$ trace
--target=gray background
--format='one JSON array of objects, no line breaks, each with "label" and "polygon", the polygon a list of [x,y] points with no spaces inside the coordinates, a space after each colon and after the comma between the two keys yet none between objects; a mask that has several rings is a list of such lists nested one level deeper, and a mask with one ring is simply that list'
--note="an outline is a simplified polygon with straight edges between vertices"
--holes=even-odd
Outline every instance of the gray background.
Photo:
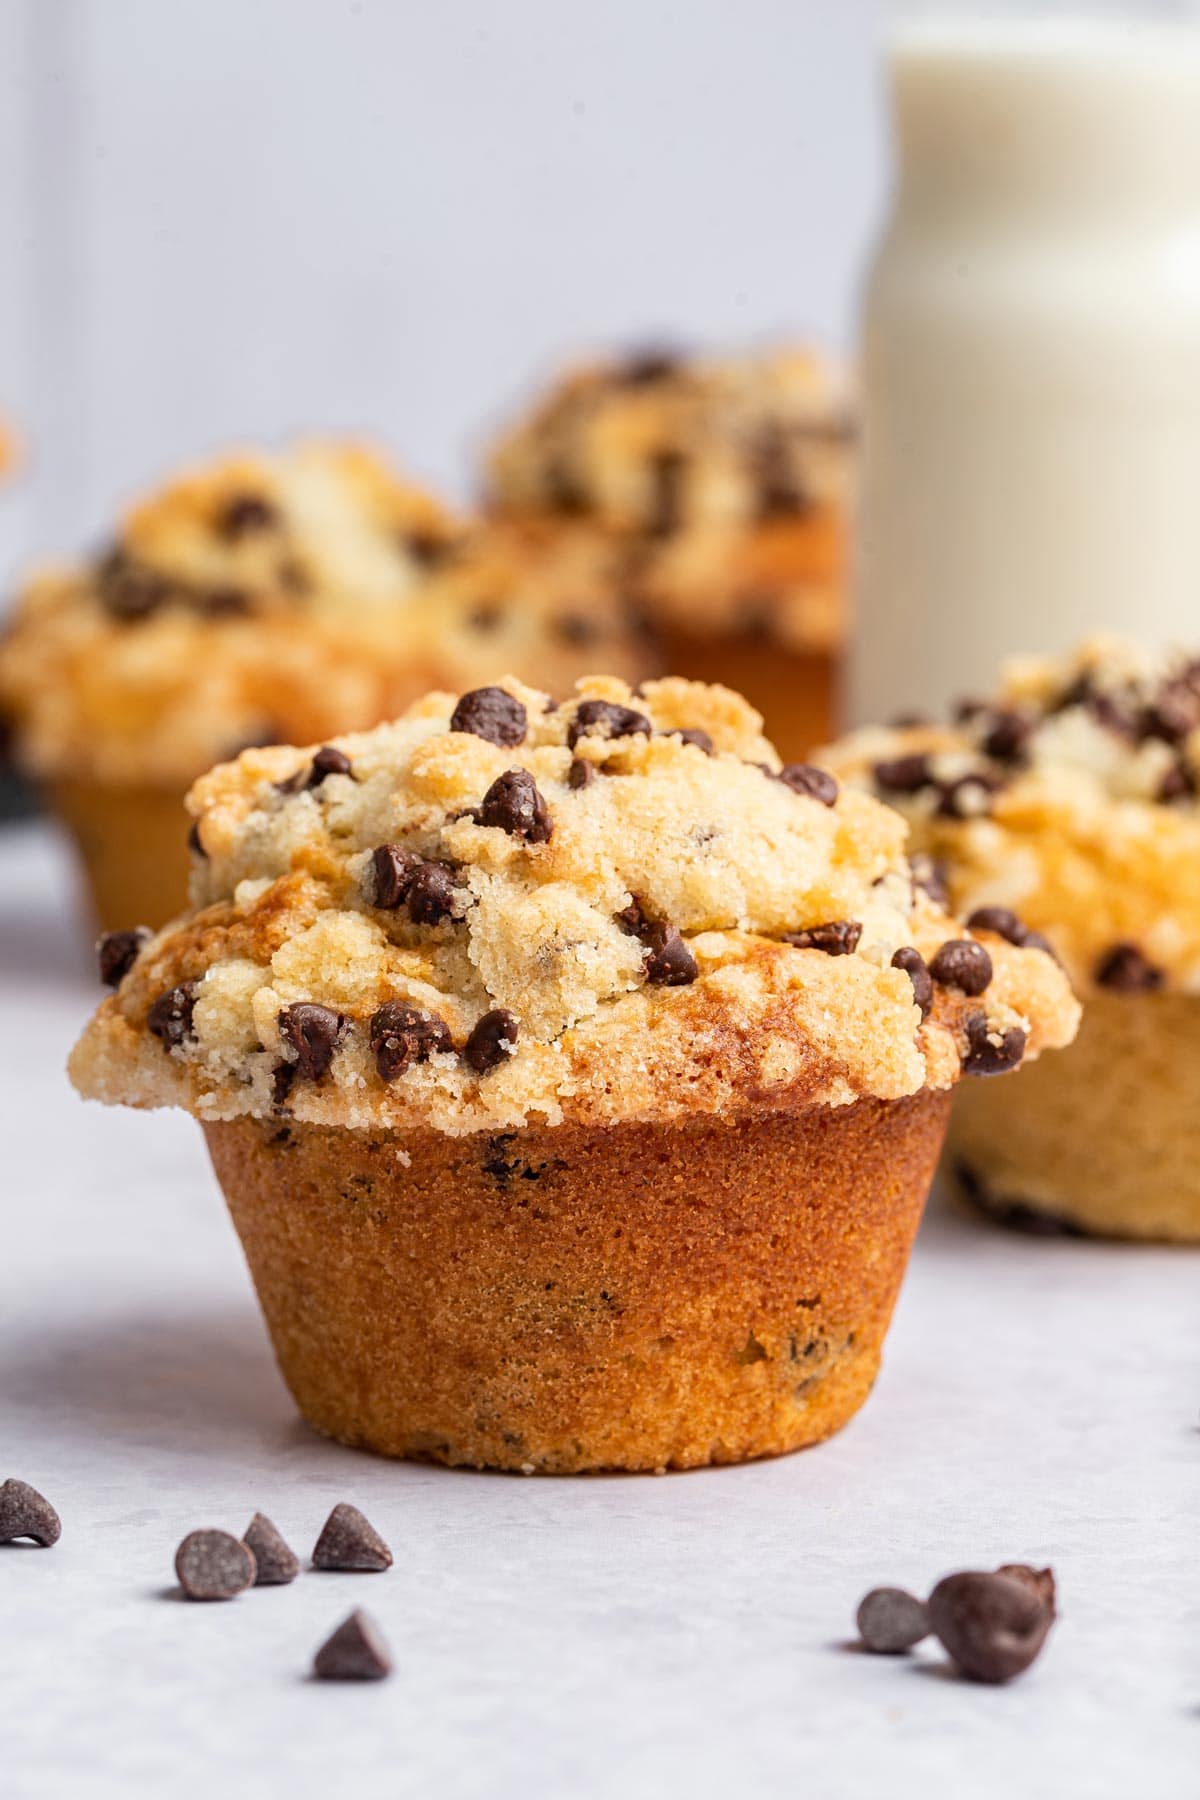
[{"label": "gray background", "polygon": [[798,329],[840,346],[852,339],[855,290],[884,189],[884,143],[876,48],[881,7],[872,0],[296,0],[0,0],[0,215],[6,279],[0,284],[0,407],[20,420],[30,443],[27,479],[0,502],[0,558],[6,576],[32,552],[74,547],[102,528],[113,504],[173,465],[229,441],[327,427],[367,431],[392,445],[422,474],[465,491],[470,443],[564,352],[588,344],[661,335],[728,344]]}]

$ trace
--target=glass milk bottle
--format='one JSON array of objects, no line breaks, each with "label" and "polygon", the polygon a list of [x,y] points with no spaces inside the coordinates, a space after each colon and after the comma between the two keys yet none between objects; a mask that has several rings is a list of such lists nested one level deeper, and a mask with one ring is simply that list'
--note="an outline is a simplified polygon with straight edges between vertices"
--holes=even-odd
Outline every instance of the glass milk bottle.
[{"label": "glass milk bottle", "polygon": [[954,696],[990,688],[1001,660],[1016,653],[1054,651],[1099,628],[1200,647],[1200,30],[1185,24],[912,24],[892,39],[890,77],[899,168],[891,217],[869,277],[862,325],[865,440],[858,555],[858,619],[848,702],[855,723],[914,709],[941,710]]}]

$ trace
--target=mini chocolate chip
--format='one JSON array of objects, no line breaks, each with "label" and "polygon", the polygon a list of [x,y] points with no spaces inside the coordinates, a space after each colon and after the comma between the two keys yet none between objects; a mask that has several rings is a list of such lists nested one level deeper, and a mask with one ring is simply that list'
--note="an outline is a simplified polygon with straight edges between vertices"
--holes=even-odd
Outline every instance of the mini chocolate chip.
[{"label": "mini chocolate chip", "polygon": [[260,1512],[256,1512],[243,1536],[243,1542],[250,1551],[255,1561],[255,1586],[285,1585],[291,1583],[300,1572],[299,1560],[271,1520]]},{"label": "mini chocolate chip", "polygon": [[348,1503],[340,1503],[334,1506],[321,1531],[312,1554],[313,1567],[324,1570],[378,1572],[392,1566],[393,1557],[389,1547],[359,1509]]},{"label": "mini chocolate chip", "polygon": [[675,450],[664,450],[651,456],[648,466],[651,489],[651,506],[645,522],[646,534],[653,538],[665,538],[677,531],[682,521],[684,480],[689,460],[683,453]]},{"label": "mini chocolate chip", "polygon": [[1029,1667],[1040,1651],[1054,1619],[1037,1592],[1029,1583],[1004,1575],[981,1572],[962,1572],[946,1577],[936,1585],[927,1602],[930,1623],[940,1642],[964,1674],[977,1681],[994,1684],[1008,1681]]},{"label": "mini chocolate chip", "polygon": [[432,529],[426,528],[413,528],[401,533],[400,540],[401,546],[420,567],[427,570],[435,568],[455,554],[456,546],[453,540]]},{"label": "mini chocolate chip", "polygon": [[922,1602],[906,1590],[886,1586],[871,1590],[864,1597],[857,1610],[856,1623],[862,1643],[867,1650],[877,1654],[895,1655],[905,1653],[928,1636],[931,1628],[926,1609]]},{"label": "mini chocolate chip", "polygon": [[192,853],[200,858],[207,859],[208,853],[205,848],[201,837],[199,821],[193,821],[189,829],[187,837],[187,846]]},{"label": "mini chocolate chip", "polygon": [[770,421],[761,428],[750,447],[750,462],[757,493],[757,511],[760,519],[794,516],[804,511],[808,503],[808,497],[795,469],[789,436],[778,421]]},{"label": "mini chocolate chip", "polygon": [[439,1016],[422,1012],[414,1006],[398,1001],[388,1001],[376,1010],[369,1022],[369,1038],[378,1073],[383,1081],[390,1082],[404,1073],[412,1064],[424,1062],[434,1053],[452,1049],[452,1038],[448,1027]]},{"label": "mini chocolate chip", "polygon": [[633,895],[629,906],[622,909],[614,915],[615,920],[628,935],[641,936],[648,927],[649,922],[638,896]]},{"label": "mini chocolate chip", "polygon": [[514,768],[499,777],[486,792],[481,803],[479,824],[499,829],[530,844],[541,844],[549,841],[553,832],[553,824],[548,808],[531,775],[524,769]]},{"label": "mini chocolate chip", "polygon": [[1023,760],[1036,723],[1032,716],[1015,709],[999,708],[986,715],[986,727],[980,741],[983,752],[998,761],[1013,765]]},{"label": "mini chocolate chip", "polygon": [[882,792],[912,794],[934,781],[929,756],[915,753],[881,761],[873,766],[872,775],[875,786]]},{"label": "mini chocolate chip", "polygon": [[108,611],[121,622],[135,623],[144,620],[168,603],[172,595],[171,585],[167,578],[132,560],[120,547],[116,547],[102,559],[97,568],[97,580],[101,600]]},{"label": "mini chocolate chip", "polygon": [[679,739],[682,743],[695,746],[703,751],[705,755],[710,756],[714,754],[714,745],[710,734],[699,728],[685,728],[666,732],[665,735]]},{"label": "mini chocolate chip", "polygon": [[983,906],[972,911],[965,922],[970,930],[985,930],[1001,937],[1013,946],[1020,947],[1024,945],[1029,935],[1028,930],[1014,912],[1002,906]]},{"label": "mini chocolate chip", "polygon": [[952,708],[952,717],[958,725],[967,725],[981,716],[988,714],[992,710],[989,701],[976,697],[959,697]]},{"label": "mini chocolate chip", "polygon": [[171,988],[157,998],[149,1008],[146,1017],[146,1028],[161,1040],[168,1050],[178,1047],[192,1034],[192,1021],[197,992],[197,983],[188,981]]},{"label": "mini chocolate chip", "polygon": [[514,1046],[518,1042],[519,1026],[516,1018],[508,1009],[499,1008],[485,1013],[473,1027],[463,1051],[464,1059],[475,1072],[482,1075],[498,1066],[508,1058],[505,1046]]},{"label": "mini chocolate chip", "polygon": [[0,1543],[8,1543],[21,1539],[31,1539],[43,1547],[52,1547],[61,1536],[61,1522],[55,1509],[37,1490],[22,1480],[10,1478],[0,1484]]},{"label": "mini chocolate chip", "polygon": [[233,496],[221,510],[216,522],[218,535],[231,542],[252,534],[277,528],[282,521],[277,507],[263,496],[251,494]]},{"label": "mini chocolate chip", "polygon": [[254,1555],[247,1545],[228,1532],[214,1529],[200,1529],[190,1533],[181,1541],[175,1556],[175,1573],[184,1592],[190,1600],[213,1601],[232,1599],[254,1584],[256,1572]]},{"label": "mini chocolate chip", "polygon": [[324,745],[314,754],[306,785],[311,790],[319,786],[332,774],[352,776],[352,761],[346,754],[335,746]]},{"label": "mini chocolate chip", "polygon": [[314,1658],[313,1673],[316,1679],[328,1681],[356,1681],[385,1679],[391,1672],[393,1665],[387,1643],[375,1622],[360,1608],[348,1616],[319,1648]]},{"label": "mini chocolate chip", "polygon": [[332,1009],[318,1003],[298,1002],[282,1009],[278,1016],[280,1034],[296,1053],[296,1065],[299,1075],[313,1081],[319,1080],[328,1072],[338,1043],[348,1027],[344,1016]]},{"label": "mini chocolate chip", "polygon": [[1053,1570],[1048,1567],[1039,1569],[1028,1564],[1015,1563],[998,1566],[994,1573],[1025,1583],[1036,1593],[1052,1618],[1057,1617],[1056,1592],[1056,1583]]},{"label": "mini chocolate chip", "polygon": [[614,365],[611,371],[611,379],[617,386],[636,387],[655,384],[672,376],[679,369],[681,360],[678,352],[661,346],[651,346],[631,351],[622,361]]},{"label": "mini chocolate chip", "polygon": [[460,698],[451,717],[449,729],[454,732],[469,733],[498,746],[511,748],[524,742],[527,730],[527,714],[524,705],[505,690],[497,686],[486,686],[466,693]]},{"label": "mini chocolate chip", "polygon": [[407,899],[415,877],[422,864],[422,859],[404,847],[393,843],[378,846],[372,854],[367,898],[369,903],[382,910],[394,910]]},{"label": "mini chocolate chip", "polygon": [[783,941],[795,947],[816,949],[832,956],[848,955],[855,951],[861,938],[863,928],[860,922],[851,919],[826,923],[792,933],[783,933]]},{"label": "mini chocolate chip", "polygon": [[1121,942],[1115,945],[1100,958],[1095,970],[1095,979],[1100,986],[1119,992],[1130,993],[1157,991],[1163,985],[1164,977],[1162,970],[1149,962],[1137,945],[1131,942]]},{"label": "mini chocolate chip", "polygon": [[937,906],[948,910],[950,898],[945,868],[942,864],[925,852],[914,852],[909,859],[910,872],[914,888],[924,893]]},{"label": "mini chocolate chip", "polygon": [[407,896],[409,914],[414,923],[424,925],[436,925],[452,914],[454,904],[455,878],[453,871],[445,864],[433,860],[419,865],[409,884]]},{"label": "mini chocolate chip", "polygon": [[927,1018],[934,1004],[934,989],[932,977],[923,957],[915,948],[906,946],[898,949],[891,958],[891,967],[903,970],[909,976],[913,991],[913,998],[921,1013],[922,1019]]},{"label": "mini chocolate chip", "polygon": [[577,758],[572,760],[567,775],[567,785],[573,790],[581,790],[590,786],[595,779],[596,773],[594,765],[589,762]]},{"label": "mini chocolate chip", "polygon": [[984,993],[994,974],[991,959],[983,945],[965,939],[944,942],[929,965],[932,978],[941,985],[954,988],[971,997]]},{"label": "mini chocolate chip", "polygon": [[640,734],[651,736],[653,730],[650,720],[640,712],[620,704],[600,699],[585,699],[578,704],[567,734],[568,746],[573,749],[584,735],[610,739]]},{"label": "mini chocolate chip", "polygon": [[153,935],[148,928],[140,926],[133,929],[109,932],[102,935],[97,944],[97,954],[100,978],[103,984],[114,988],[118,986],[132,967],[142,948]]},{"label": "mini chocolate chip", "polygon": [[936,816],[958,820],[982,817],[990,812],[994,795],[1004,786],[1003,778],[991,771],[979,769],[940,785],[940,795],[936,809]]},{"label": "mini chocolate chip", "polygon": [[1027,1043],[1027,1034],[1023,1028],[1013,1025],[993,1034],[985,1014],[976,1011],[966,1019],[967,1050],[962,1062],[963,1075],[985,1077],[1006,1073],[1017,1067],[1023,1059]]},{"label": "mini chocolate chip", "polygon": [[560,615],[553,623],[555,630],[562,641],[572,646],[580,648],[597,643],[602,635],[602,629],[598,621],[577,613]]},{"label": "mini chocolate chip", "polygon": [[645,946],[644,968],[647,982],[653,985],[679,986],[689,984],[696,980],[699,972],[694,955],[676,927],[663,922],[646,926],[642,935]]},{"label": "mini chocolate chip", "polygon": [[272,1070],[272,1100],[275,1107],[282,1107],[290,1095],[298,1071],[296,1063],[282,1059],[277,1061]]},{"label": "mini chocolate chip", "polygon": [[812,798],[829,807],[834,807],[840,790],[834,777],[826,771],[808,763],[788,763],[778,771],[777,779],[796,794]]}]

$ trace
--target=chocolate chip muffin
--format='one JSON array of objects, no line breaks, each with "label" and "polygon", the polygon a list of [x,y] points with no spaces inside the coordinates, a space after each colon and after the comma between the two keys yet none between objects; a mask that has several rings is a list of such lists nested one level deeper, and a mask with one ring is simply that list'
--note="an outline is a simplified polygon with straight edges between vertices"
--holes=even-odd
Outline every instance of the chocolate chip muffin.
[{"label": "chocolate chip muffin", "polygon": [[1001,1074],[1072,1036],[1077,1010],[1059,966],[1043,951],[967,935],[912,878],[900,816],[809,765],[781,765],[752,709],[729,691],[668,678],[636,692],[614,678],[594,678],[561,706],[512,679],[459,697],[433,693],[397,723],[310,750],[253,749],[199,781],[189,799],[200,847],[192,914],[155,938],[123,932],[102,945],[102,972],[114,987],[72,1055],[72,1078],[85,1096],[142,1107],[180,1105],[201,1120],[288,1383],[304,1416],[324,1433],[389,1454],[530,1471],[679,1467],[787,1452],[836,1431],[868,1394],[958,1077]]},{"label": "chocolate chip muffin", "polygon": [[906,813],[916,849],[939,864],[952,901],[984,944],[1050,942],[1086,1002],[1082,1027],[1070,1053],[1023,1072],[1000,1094],[971,1087],[955,1103],[950,1148],[965,1188],[979,1204],[1017,1223],[1137,1238],[1200,1240],[1200,1142],[1190,1128],[1200,1106],[1200,661],[1180,654],[1152,657],[1117,641],[1093,641],[1064,661],[1014,664],[995,699],[964,702],[950,727],[919,723],[856,733],[827,754],[830,766]]},{"label": "chocolate chip muffin", "polygon": [[[129,512],[114,545],[91,564],[43,573],[27,585],[0,649],[0,705],[13,721],[18,759],[42,784],[82,850],[101,924],[161,923],[184,905],[187,876],[185,793],[198,774],[249,743],[309,741],[392,717],[432,686],[468,687],[512,667],[562,692],[601,655],[633,679],[651,668],[645,649],[594,567],[564,552],[549,562],[520,554],[516,541],[489,532],[487,544],[370,450],[352,444],[306,443],[283,451],[235,454],[176,481]],[[602,585],[606,604],[591,604]]]},{"label": "chocolate chip muffin", "polygon": [[491,451],[488,475],[489,505],[504,516],[580,523],[626,547],[626,585],[659,635],[667,664],[676,673],[736,684],[762,712],[784,755],[802,755],[831,730],[836,661],[843,641],[853,434],[846,386],[829,364],[807,350],[786,349],[727,359],[690,358],[655,351],[574,370]]}]

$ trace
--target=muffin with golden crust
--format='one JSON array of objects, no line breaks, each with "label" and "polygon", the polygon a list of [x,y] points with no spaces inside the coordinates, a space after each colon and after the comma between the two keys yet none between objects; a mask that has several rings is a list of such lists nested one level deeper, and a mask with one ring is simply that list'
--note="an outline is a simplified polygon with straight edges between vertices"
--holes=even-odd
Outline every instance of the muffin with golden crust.
[{"label": "muffin with golden crust", "polygon": [[44,573],[27,584],[0,650],[0,704],[14,721],[18,758],[43,784],[82,848],[102,925],[165,921],[187,897],[185,790],[202,771],[249,743],[309,741],[392,717],[431,686],[469,686],[514,666],[563,692],[599,653],[632,678],[651,666],[628,620],[611,607],[601,572],[565,555],[545,566],[500,534],[483,541],[375,453],[360,446],[313,442],[282,451],[236,453],[181,478],[131,510],[113,547],[94,563]]},{"label": "muffin with golden crust", "polygon": [[730,691],[666,679],[634,692],[615,678],[591,678],[562,706],[511,679],[459,697],[433,693],[395,724],[311,750],[254,749],[200,781],[189,797],[201,849],[192,914],[156,938],[121,933],[102,944],[102,971],[115,987],[73,1052],[72,1077],[85,1096],[143,1107],[180,1105],[201,1120],[287,1379],[302,1412],[322,1432],[389,1454],[523,1470],[654,1469],[777,1454],[824,1438],[855,1412],[869,1389],[941,1138],[950,1092],[961,1075],[999,1074],[1071,1038],[1077,1010],[1059,966],[1040,950],[974,943],[912,879],[899,816],[808,765],[781,765],[752,710]]},{"label": "muffin with golden crust", "polygon": [[738,684],[764,713],[775,740],[787,755],[801,755],[831,730],[835,665],[844,638],[853,434],[847,386],[833,366],[809,350],[783,349],[735,358],[689,358],[653,351],[568,372],[527,418],[496,443],[488,465],[488,498],[493,510],[507,516],[581,522],[627,546],[629,583],[659,634],[668,667],[684,675]]},{"label": "muffin with golden crust", "polygon": [[1082,1028],[1069,1054],[1022,1073],[1001,1095],[965,1090],[955,1108],[949,1140],[963,1184],[978,1203],[1015,1222],[1139,1238],[1200,1240],[1200,1142],[1193,1134],[1200,1090],[1200,659],[1178,653],[1154,657],[1120,641],[1093,641],[1066,659],[1013,664],[994,700],[965,702],[951,726],[920,723],[857,732],[824,755],[842,779],[865,787],[905,812],[916,848],[940,863],[952,903],[987,943],[1049,940],[1086,1001]]}]

